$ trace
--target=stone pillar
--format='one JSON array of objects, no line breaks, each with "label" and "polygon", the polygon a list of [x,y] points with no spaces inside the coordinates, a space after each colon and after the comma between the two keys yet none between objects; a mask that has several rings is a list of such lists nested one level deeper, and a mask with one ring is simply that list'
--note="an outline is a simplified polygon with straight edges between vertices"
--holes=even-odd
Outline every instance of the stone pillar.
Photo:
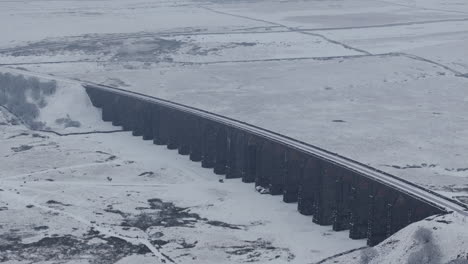
[{"label": "stone pillar", "polygon": [[226,177],[227,179],[232,178],[236,178],[235,175],[236,154],[236,133],[237,129],[230,127],[227,131],[227,139],[226,160]]},{"label": "stone pillar", "polygon": [[120,106],[118,111],[119,115],[119,122],[121,122],[122,127],[124,131],[132,131],[134,126],[134,121],[135,115],[134,117],[133,111],[135,106],[133,103],[131,98],[127,96],[123,96],[120,98],[120,102],[119,104]]},{"label": "stone pillar", "polygon": [[373,182],[370,197],[370,205],[367,238],[367,243],[370,247],[376,245],[388,237],[387,230],[388,228],[386,219],[388,219],[389,205],[393,203],[397,196],[397,192],[389,187],[385,185],[375,182]]},{"label": "stone pillar", "polygon": [[363,239],[367,237],[367,232],[369,216],[369,210],[370,202],[369,198],[371,187],[371,181],[363,176],[356,174],[352,180],[352,184],[350,194],[350,202],[351,206],[350,219],[350,239]]},{"label": "stone pillar", "polygon": [[201,119],[197,117],[193,116],[190,116],[188,120],[190,132],[190,160],[195,162],[199,162],[202,161],[202,126]]},{"label": "stone pillar", "polygon": [[306,158],[304,154],[296,150],[289,150],[287,154],[287,158],[286,173],[284,181],[283,192],[283,201],[288,203],[298,202],[299,181],[302,174],[303,168],[305,164],[305,160]]},{"label": "stone pillar", "polygon": [[336,205],[335,210],[333,214],[333,231],[339,231],[346,230],[350,228],[351,216],[351,201],[352,183],[355,176],[353,173],[348,170],[342,169],[340,174],[336,182]]},{"label": "stone pillar", "polygon": [[217,132],[216,139],[215,160],[214,173],[218,175],[222,175],[226,174],[227,161],[228,151],[228,138],[226,128],[224,125],[219,125]]},{"label": "stone pillar", "polygon": [[272,143],[267,140],[258,138],[257,159],[257,168],[255,180],[255,187],[259,186],[265,188],[269,188],[271,176],[272,157]]},{"label": "stone pillar", "polygon": [[116,114],[114,110],[115,105],[117,96],[112,94],[105,94],[107,95],[102,95],[103,99],[100,105],[101,105],[102,109],[102,120],[105,122],[111,122],[116,118]]},{"label": "stone pillar", "polygon": [[280,144],[275,142],[274,144],[273,142],[272,153],[271,174],[269,186],[270,194],[273,195],[279,195],[283,194],[285,179],[287,170],[286,165],[286,148]]},{"label": "stone pillar", "polygon": [[394,201],[390,201],[387,206],[388,207],[386,223],[387,228],[386,233],[387,238],[397,232],[411,223],[411,212],[412,214],[411,202],[412,198],[405,194],[398,193]]},{"label": "stone pillar", "polygon": [[151,113],[152,121],[153,141],[154,144],[158,145],[162,145],[164,143],[161,141],[160,130],[160,109],[159,105],[155,104],[154,103],[151,107],[151,109],[152,115]]},{"label": "stone pillar", "polygon": [[242,181],[246,183],[250,183],[255,182],[255,179],[257,171],[257,154],[258,148],[257,144],[256,139],[255,137],[250,135],[251,136],[247,136],[248,140],[245,157],[246,157],[245,165],[246,165],[245,173],[243,175]]},{"label": "stone pillar", "polygon": [[113,100],[112,109],[108,111],[112,111],[113,114],[112,123],[113,126],[122,126],[122,117],[123,113],[122,106],[122,100],[123,96],[118,94],[114,94],[113,96]]},{"label": "stone pillar", "polygon": [[178,134],[179,128],[178,128],[180,124],[179,115],[178,111],[170,108],[168,108],[168,118],[166,121],[166,125],[168,129],[168,139],[167,148],[171,150],[175,150],[178,149],[179,143]]},{"label": "stone pillar", "polygon": [[153,105],[155,104],[148,102],[144,102],[144,105],[142,111],[143,118],[142,116],[143,122],[143,140],[153,140],[154,133],[153,132],[153,126],[154,128],[153,121]]},{"label": "stone pillar", "polygon": [[248,164],[248,157],[247,153],[248,141],[246,133],[243,131],[239,131],[236,138],[236,150],[237,148],[236,154],[235,173],[236,177],[240,178],[244,178],[247,172]]},{"label": "stone pillar", "polygon": [[314,199],[314,205],[313,222],[320,225],[333,225],[333,213],[336,208],[336,184],[337,180],[341,175],[342,171],[340,167],[333,163],[327,161],[321,162],[321,173],[318,179],[318,184],[319,188]]},{"label": "stone pillar", "polygon": [[245,174],[246,165],[247,157],[246,151],[247,143],[245,139],[245,134],[240,130],[235,128],[231,128],[229,132],[229,154],[226,178],[242,178]]},{"label": "stone pillar", "polygon": [[189,155],[190,153],[190,135],[191,131],[190,128],[189,115],[188,113],[180,112],[179,115],[178,136],[179,144],[178,149],[178,153],[182,155]]},{"label": "stone pillar", "polygon": [[314,200],[317,195],[318,190],[319,186],[319,179],[321,176],[321,162],[318,158],[310,156],[307,160],[305,164],[303,172],[301,176],[299,184],[298,197],[298,210],[301,214],[306,215],[313,215],[314,209]]},{"label": "stone pillar", "polygon": [[145,103],[143,100],[139,99],[131,98],[131,105],[132,105],[130,117],[132,120],[132,135],[135,136],[143,136],[144,130],[144,109]]},{"label": "stone pillar", "polygon": [[155,124],[157,124],[154,128],[155,136],[154,143],[157,145],[165,145],[168,143],[169,133],[168,127],[167,125],[169,121],[168,110],[166,107],[158,105],[155,109],[152,110],[157,114],[153,115],[153,116]]},{"label": "stone pillar", "polygon": [[216,145],[216,136],[217,132],[215,127],[212,121],[210,120],[204,120],[203,123],[203,130],[202,139],[202,167],[205,168],[214,168],[215,163]]}]

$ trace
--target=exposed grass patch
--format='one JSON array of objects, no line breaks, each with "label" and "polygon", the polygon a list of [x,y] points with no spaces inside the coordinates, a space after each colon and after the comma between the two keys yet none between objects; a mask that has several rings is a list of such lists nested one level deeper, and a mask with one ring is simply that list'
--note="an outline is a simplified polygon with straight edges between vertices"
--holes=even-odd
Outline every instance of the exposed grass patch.
[{"label": "exposed grass patch", "polygon": [[79,121],[75,121],[71,119],[69,115],[68,115],[64,118],[60,118],[56,120],[55,121],[56,124],[62,125],[66,128],[73,127],[77,128],[81,127],[81,123]]}]

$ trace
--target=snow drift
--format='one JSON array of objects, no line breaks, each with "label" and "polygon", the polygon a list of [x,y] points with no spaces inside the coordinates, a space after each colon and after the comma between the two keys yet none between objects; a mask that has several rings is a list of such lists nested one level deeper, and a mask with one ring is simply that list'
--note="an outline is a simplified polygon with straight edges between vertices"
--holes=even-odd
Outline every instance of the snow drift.
[{"label": "snow drift", "polygon": [[467,219],[457,214],[450,214],[446,215],[433,216],[419,222],[414,223],[403,229],[374,248],[369,248],[336,258],[332,258],[320,263],[361,264],[468,264],[468,238]]}]

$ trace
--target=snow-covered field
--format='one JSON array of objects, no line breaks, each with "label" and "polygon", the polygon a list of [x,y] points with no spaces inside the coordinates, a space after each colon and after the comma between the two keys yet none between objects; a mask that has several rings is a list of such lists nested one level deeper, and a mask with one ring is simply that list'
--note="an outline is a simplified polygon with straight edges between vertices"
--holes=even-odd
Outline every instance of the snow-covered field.
[{"label": "snow-covered field", "polygon": [[[37,0],[15,1],[0,0],[0,72],[42,77],[53,75],[59,89],[47,98],[48,106],[41,109],[38,119],[45,128],[63,134],[117,129],[99,121],[99,111],[93,108],[74,79],[103,83],[168,99],[208,110],[276,131],[371,165],[464,202],[468,202],[468,92],[468,3],[464,0],[239,1],[211,0],[152,1],[148,0],[56,1]],[[123,256],[131,263],[155,260],[141,253],[149,250],[183,263],[233,263],[249,261],[280,263],[309,263],[365,244],[345,239],[345,233],[331,234],[328,229],[312,225],[309,218],[294,214],[294,207],[279,203],[278,198],[256,195],[237,181],[218,182],[217,178],[184,158],[123,133],[80,135],[64,137],[34,132],[1,120],[0,174],[2,186],[0,212],[1,239],[23,255],[7,254],[7,258],[37,255],[33,262],[43,261],[57,244],[72,244],[81,249],[72,255],[74,263],[100,263],[106,258],[111,263]],[[387,263],[391,242],[372,252],[347,255],[340,263],[357,263],[377,254],[369,263]],[[138,225],[159,211],[175,225],[160,231],[167,223],[158,223],[147,229]],[[445,250],[452,243],[441,246],[441,257],[429,263],[446,263],[464,252]],[[405,251],[417,231],[414,227],[400,233],[400,250]],[[449,229],[467,225],[456,217]],[[36,243],[37,252],[26,246],[27,238]],[[40,240],[47,235],[57,234],[58,239]],[[406,253],[398,263],[415,258]],[[133,221],[127,231],[120,223]],[[446,237],[448,233],[437,231],[433,236]],[[108,242],[113,235],[125,241]],[[152,241],[150,248],[137,246]],[[116,242],[114,251],[105,247]],[[55,254],[66,255],[61,247]],[[440,228],[429,223],[425,228]]]},{"label": "snow-covered field", "polygon": [[0,263],[223,263],[310,263],[341,252],[364,246],[365,240],[353,241],[347,238],[348,232],[333,232],[330,227],[322,227],[312,224],[312,218],[297,214],[295,205],[281,203],[281,197],[261,195],[254,191],[254,186],[245,184],[238,180],[225,180],[175,152],[132,136],[129,132],[64,136],[32,131],[17,123],[5,110],[0,115]]},{"label": "snow-covered field", "polygon": [[338,1],[117,1],[0,1],[0,20],[9,27],[0,28],[0,64],[37,72],[113,85],[165,98],[212,111],[270,129],[344,155],[410,180],[447,195],[461,197],[468,196],[468,168],[466,151],[468,144],[467,92],[468,77],[468,4],[461,0],[437,1],[370,1],[364,0]]}]

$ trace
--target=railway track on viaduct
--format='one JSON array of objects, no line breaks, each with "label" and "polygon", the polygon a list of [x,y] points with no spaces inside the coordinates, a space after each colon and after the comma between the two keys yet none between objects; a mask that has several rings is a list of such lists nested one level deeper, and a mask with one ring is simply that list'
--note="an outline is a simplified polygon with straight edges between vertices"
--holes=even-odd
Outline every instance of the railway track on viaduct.
[{"label": "railway track on viaduct", "polygon": [[238,178],[247,183],[255,183],[256,188],[272,195],[282,195],[285,203],[297,203],[298,212],[305,215],[311,215],[314,223],[320,225],[331,225],[335,231],[349,230],[349,238],[354,239],[367,239],[367,245],[374,246],[411,223],[422,220],[428,216],[453,212],[468,216],[468,209],[466,205],[374,168],[323,149],[259,127],[202,110],[150,96],[113,87],[84,82],[85,88],[94,106],[102,109],[102,119],[116,126],[122,126],[124,130],[131,131],[134,136],[142,136],[144,140],[151,140],[158,145],[167,145],[167,148],[177,150],[179,154],[188,155],[192,161],[200,162],[204,168],[213,168],[215,174],[224,175],[228,178]]}]

